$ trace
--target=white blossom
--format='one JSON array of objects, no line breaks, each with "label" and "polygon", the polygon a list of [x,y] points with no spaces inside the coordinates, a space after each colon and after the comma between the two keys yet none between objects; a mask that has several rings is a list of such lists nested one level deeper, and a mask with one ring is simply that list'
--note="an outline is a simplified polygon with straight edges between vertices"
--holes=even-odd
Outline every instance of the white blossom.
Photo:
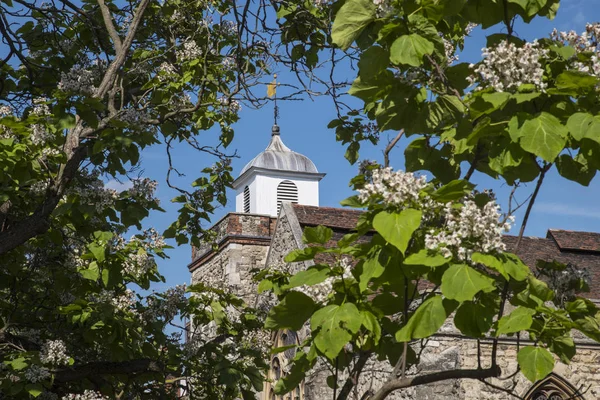
[{"label": "white blossom", "polygon": [[221,97],[217,99],[218,103],[223,107],[227,108],[229,112],[237,113],[241,110],[241,106],[239,102],[237,100],[228,98],[226,97]]},{"label": "white blossom", "polygon": [[229,20],[223,20],[219,26],[220,30],[224,35],[228,36],[232,36],[237,34],[238,28],[237,23],[233,21]]},{"label": "white blossom", "polygon": [[445,223],[439,232],[432,228],[425,238],[425,247],[431,250],[439,250],[443,256],[449,258],[454,254],[462,261],[468,261],[473,252],[489,253],[505,251],[506,247],[502,240],[502,234],[511,228],[512,218],[503,224],[499,221],[501,216],[498,205],[493,200],[486,203],[482,209],[471,199],[464,201],[463,206],[457,209],[452,202],[447,203],[444,208],[443,215]]},{"label": "white blossom", "polygon": [[24,375],[27,380],[32,383],[37,383],[45,380],[50,377],[50,373],[48,369],[37,365],[31,365],[25,370]]},{"label": "white blossom", "polygon": [[61,79],[58,85],[58,89],[69,92],[80,94],[91,94],[96,90],[95,83],[98,78],[98,72],[80,65],[74,65],[67,73],[61,72]]},{"label": "white blossom", "polygon": [[146,253],[145,251],[140,249],[138,253],[129,255],[125,261],[123,265],[123,272],[135,278],[136,280],[141,278],[154,268],[156,264],[153,258]]},{"label": "white blossom", "polygon": [[588,61],[583,62],[577,57],[570,61],[569,68],[577,71],[586,73],[600,78],[600,64],[599,57],[600,23],[591,24],[587,23],[585,31],[580,34],[572,30],[567,32],[554,29],[550,36],[554,40],[570,46],[574,48],[577,54],[586,53],[593,53]]},{"label": "white blossom", "polygon": [[323,282],[313,285],[303,285],[294,289],[301,292],[312,298],[316,303],[322,303],[326,300],[333,289],[333,284],[340,279],[348,279],[352,277],[352,265],[348,258],[342,258],[338,265],[342,267],[344,272],[341,276],[330,276]]},{"label": "white blossom", "polygon": [[515,90],[522,84],[533,84],[539,89],[543,91],[548,86],[543,80],[544,71],[540,60],[547,56],[547,50],[540,48],[538,42],[525,43],[522,47],[518,47],[513,43],[504,40],[495,47],[482,49],[483,55],[483,60],[477,65],[470,64],[474,74],[467,78],[471,84],[478,84],[477,89],[482,89],[486,87],[492,87],[497,91],[501,92]]},{"label": "white blossom", "polygon": [[198,58],[203,54],[202,50],[193,40],[188,40],[182,44],[182,48],[176,51],[176,57],[178,61],[182,62]]},{"label": "white blossom", "polygon": [[4,104],[0,104],[0,117],[9,116],[13,114],[13,110],[11,106]]},{"label": "white blossom", "polygon": [[130,196],[134,198],[139,201],[146,203],[158,200],[154,196],[158,183],[155,181],[148,178],[142,178],[138,179],[132,179],[133,187],[128,190]]},{"label": "white blossom", "polygon": [[101,393],[90,390],[85,390],[83,393],[79,394],[69,394],[65,396],[62,397],[62,400],[108,400],[108,397],[102,395]]},{"label": "white blossom", "polygon": [[359,199],[364,202],[373,196],[377,197],[381,197],[384,202],[402,207],[413,205],[420,203],[422,199],[420,195],[421,190],[427,186],[427,181],[426,176],[422,176],[418,177],[413,173],[401,171],[394,171],[390,168],[375,169],[372,173],[372,181],[364,186],[364,188],[358,190],[359,194]]},{"label": "white blossom", "polygon": [[49,340],[44,343],[40,355],[40,359],[44,364],[61,365],[68,365],[70,357],[67,355],[67,351],[65,343],[61,340]]},{"label": "white blossom", "polygon": [[113,290],[109,290],[103,289],[100,293],[96,294],[90,294],[88,297],[88,301],[95,303],[107,304],[111,305],[116,309],[123,312],[136,312],[132,308],[135,304],[136,301],[134,292],[127,288],[124,293],[117,295]]}]

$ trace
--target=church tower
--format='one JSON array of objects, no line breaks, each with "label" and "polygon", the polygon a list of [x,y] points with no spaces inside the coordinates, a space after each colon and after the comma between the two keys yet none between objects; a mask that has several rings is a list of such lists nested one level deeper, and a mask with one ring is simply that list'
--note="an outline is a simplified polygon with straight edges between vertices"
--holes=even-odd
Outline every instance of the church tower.
[{"label": "church tower", "polygon": [[319,206],[319,182],[326,174],[319,173],[315,165],[308,157],[290,150],[281,140],[279,126],[275,124],[272,129],[272,135],[271,140],[267,148],[248,163],[242,170],[239,176],[233,183],[233,187],[236,191],[236,213],[245,213],[278,216],[282,202],[288,201],[295,204]]}]

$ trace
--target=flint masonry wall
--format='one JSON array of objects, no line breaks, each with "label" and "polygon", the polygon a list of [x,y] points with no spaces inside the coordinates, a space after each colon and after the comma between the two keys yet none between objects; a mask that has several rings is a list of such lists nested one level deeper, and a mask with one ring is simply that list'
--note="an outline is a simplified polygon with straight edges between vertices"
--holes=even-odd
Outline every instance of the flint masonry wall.
[{"label": "flint masonry wall", "polygon": [[256,285],[252,280],[252,270],[264,267],[270,242],[275,226],[276,219],[268,216],[250,214],[230,213],[217,222],[213,228],[216,235],[213,241],[192,250],[192,262],[188,267],[192,275],[192,283],[200,282],[230,290],[246,300],[250,304],[254,303],[257,294]]}]

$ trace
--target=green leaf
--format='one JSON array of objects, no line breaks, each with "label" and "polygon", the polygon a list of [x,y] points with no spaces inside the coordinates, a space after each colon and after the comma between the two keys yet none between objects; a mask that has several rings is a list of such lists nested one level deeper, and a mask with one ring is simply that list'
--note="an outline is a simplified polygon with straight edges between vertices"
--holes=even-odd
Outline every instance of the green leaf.
[{"label": "green leaf", "polygon": [[330,240],[333,234],[332,229],[320,225],[316,227],[306,227],[304,230],[302,239],[304,243],[310,244],[314,243],[325,244]]},{"label": "green leaf", "polygon": [[303,249],[296,249],[289,253],[284,259],[285,263],[298,262],[305,261],[314,259],[315,255],[324,249],[321,247],[315,246],[313,247],[307,247]]},{"label": "green leaf", "polygon": [[391,213],[384,211],[379,213],[374,217],[373,226],[383,238],[404,253],[414,232],[420,225],[422,213],[417,210],[408,208],[398,213]]},{"label": "green leaf", "polygon": [[363,319],[359,311],[353,303],[345,303],[341,306],[335,305],[330,305],[320,309],[314,313],[311,319],[311,328],[313,332],[318,331],[314,338],[314,342],[318,350],[320,351],[331,360],[334,360],[343,348],[350,340],[353,334],[357,332],[362,324]]},{"label": "green leaf", "polygon": [[299,352],[294,359],[290,371],[281,379],[276,384],[274,390],[276,394],[282,394],[289,393],[301,384],[304,379],[307,372],[312,368],[315,363],[316,359],[315,357],[309,357],[310,353]]},{"label": "green leaf", "polygon": [[398,342],[407,342],[415,339],[426,338],[436,333],[443,324],[447,318],[455,309],[458,303],[452,300],[444,299],[439,294],[426,300],[421,304],[410,318],[405,326],[395,333],[395,337]]},{"label": "green leaf", "polygon": [[524,122],[519,132],[520,138],[520,144],[523,149],[536,155],[548,162],[553,162],[565,146],[568,132],[566,127],[562,125],[556,117],[546,112],[542,112],[538,117]]},{"label": "green leaf", "polygon": [[99,268],[97,262],[96,263],[95,261],[90,263],[88,268],[79,270],[79,272],[83,278],[90,280],[95,281],[99,278],[100,274]]},{"label": "green leaf", "polygon": [[371,279],[381,276],[384,271],[384,268],[379,261],[379,257],[372,257],[367,259],[361,264],[359,269],[360,273],[358,281],[359,281],[359,288],[361,292],[367,289],[368,284]]},{"label": "green leaf", "polygon": [[575,344],[573,340],[569,335],[562,336],[553,338],[549,346],[549,349],[560,358],[563,363],[569,364],[570,360],[575,356],[576,352],[576,348]]},{"label": "green leaf", "polygon": [[430,196],[438,202],[445,203],[460,199],[472,191],[475,185],[466,180],[463,179],[459,180],[454,180],[448,183],[437,190]]},{"label": "green leaf", "polygon": [[575,113],[569,117],[566,125],[571,136],[575,139],[579,141],[585,137],[587,132],[590,127],[594,122],[594,118],[591,114],[587,113]]},{"label": "green leaf", "polygon": [[265,324],[265,329],[288,329],[297,330],[301,329],[305,322],[313,313],[316,306],[313,300],[306,295],[297,291],[290,291],[280,303],[271,309],[266,319]]},{"label": "green leaf", "polygon": [[329,276],[331,269],[328,265],[318,264],[320,265],[315,265],[305,270],[299,272],[290,278],[289,284],[284,286],[282,289],[286,290],[292,288],[304,285],[314,285],[322,282],[326,280]]},{"label": "green leaf", "polygon": [[454,319],[455,326],[464,334],[470,337],[477,338],[484,337],[493,325],[493,321],[496,311],[493,307],[490,307],[480,303],[475,303],[468,301],[460,305],[456,312]]},{"label": "green leaf", "polygon": [[105,246],[97,243],[92,242],[87,246],[90,251],[98,262],[103,262],[105,259]]},{"label": "green leaf", "polygon": [[506,253],[495,255],[491,255],[479,253],[472,253],[472,261],[486,266],[500,273],[504,278],[508,280],[509,276],[518,281],[524,281],[531,273],[530,269],[516,256],[510,253]]},{"label": "green leaf", "polygon": [[38,383],[34,383],[36,384],[26,384],[25,388],[29,394],[35,398],[42,394],[44,391],[44,389],[42,385]]},{"label": "green leaf", "polygon": [[528,308],[522,307],[518,307],[510,314],[502,317],[498,322],[497,336],[504,334],[519,332],[530,328],[533,321],[532,317],[535,313],[535,310]]},{"label": "green leaf", "polygon": [[593,167],[589,165],[587,159],[580,153],[574,158],[567,154],[563,154],[557,159],[556,164],[557,169],[560,175],[569,180],[574,181],[584,186],[588,186],[595,175],[597,170]]},{"label": "green leaf", "polygon": [[406,265],[420,265],[430,267],[438,267],[443,265],[449,262],[450,260],[437,253],[430,251],[426,249],[422,249],[419,252],[411,254],[402,262]]},{"label": "green leaf", "polygon": [[389,64],[389,54],[386,50],[379,46],[372,46],[362,53],[358,63],[359,71],[359,75],[363,80],[367,81],[376,76],[387,68]]},{"label": "green leaf", "polygon": [[554,359],[549,351],[543,348],[532,346],[527,346],[518,351],[517,360],[523,374],[527,378],[532,382],[536,382],[546,377],[550,373],[551,373],[554,367]]},{"label": "green leaf", "polygon": [[395,64],[407,64],[418,68],[422,63],[423,57],[426,55],[431,55],[434,50],[434,46],[432,42],[417,34],[410,34],[408,35],[404,35],[395,40],[391,47],[390,52],[391,53],[390,60]]},{"label": "green leaf", "polygon": [[494,280],[488,277],[465,264],[457,264],[450,267],[443,275],[441,289],[443,294],[448,298],[456,300],[460,302],[472,300],[475,295],[481,291],[486,292],[490,292],[495,289]]},{"label": "green leaf", "polygon": [[378,318],[372,313],[368,311],[361,311],[363,318],[362,324],[367,330],[371,332],[374,344],[377,345],[381,337],[381,327],[379,323]]},{"label": "green leaf", "polygon": [[[593,90],[597,83],[598,79],[585,73],[576,71],[565,71],[556,78],[556,87],[559,91],[559,93],[564,94],[576,95],[583,91]],[[549,93],[553,93],[553,90],[548,90]]]},{"label": "green leaf", "polygon": [[360,201],[358,196],[356,194],[355,196],[351,196],[345,199],[340,202],[340,205],[346,207],[358,208],[362,208],[366,206],[365,205],[362,201]]},{"label": "green leaf", "polygon": [[332,42],[344,50],[348,49],[353,42],[360,34],[365,27],[375,19],[376,13],[376,7],[372,1],[366,0],[348,0],[339,10],[335,18],[332,29]]}]

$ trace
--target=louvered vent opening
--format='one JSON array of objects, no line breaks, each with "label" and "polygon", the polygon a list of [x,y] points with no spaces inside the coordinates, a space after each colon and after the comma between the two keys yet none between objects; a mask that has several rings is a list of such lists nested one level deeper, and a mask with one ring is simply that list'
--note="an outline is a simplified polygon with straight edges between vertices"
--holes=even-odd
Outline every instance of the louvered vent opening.
[{"label": "louvered vent opening", "polygon": [[246,213],[250,213],[250,191],[247,185],[244,189],[244,212]]},{"label": "louvered vent opening", "polygon": [[293,182],[287,180],[280,183],[277,189],[277,214],[279,214],[281,207],[283,201],[288,201],[292,203],[298,203],[298,190],[296,186]]}]

